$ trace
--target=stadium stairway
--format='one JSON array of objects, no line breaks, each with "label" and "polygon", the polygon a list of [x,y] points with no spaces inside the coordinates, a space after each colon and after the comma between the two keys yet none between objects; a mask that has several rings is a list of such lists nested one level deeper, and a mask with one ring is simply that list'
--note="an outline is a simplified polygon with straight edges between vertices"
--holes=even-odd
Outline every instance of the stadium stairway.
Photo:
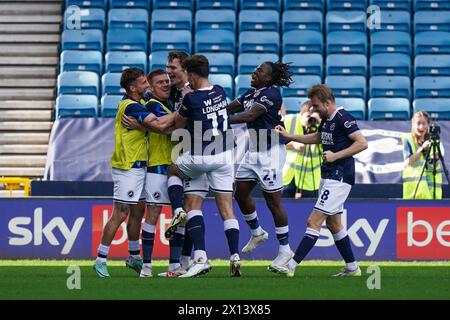
[{"label": "stadium stairway", "polygon": [[52,125],[52,112],[55,102],[55,85],[58,72],[60,33],[63,11],[64,0],[0,0],[0,177],[16,176],[37,178],[42,177],[44,173],[49,137]]}]

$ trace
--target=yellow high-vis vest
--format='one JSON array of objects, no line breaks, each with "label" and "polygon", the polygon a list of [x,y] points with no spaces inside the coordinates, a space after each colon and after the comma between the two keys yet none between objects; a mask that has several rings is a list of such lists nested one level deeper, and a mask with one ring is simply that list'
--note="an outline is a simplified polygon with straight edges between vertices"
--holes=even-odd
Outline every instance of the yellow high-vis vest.
[{"label": "yellow high-vis vest", "polygon": [[122,115],[125,113],[127,106],[136,103],[134,100],[127,98],[120,100],[115,120],[114,128],[115,130],[115,145],[113,154],[111,160],[111,167],[126,170],[131,169],[136,162],[147,162],[147,133],[139,130],[130,130],[124,127],[121,122]]},{"label": "yellow high-vis vest", "polygon": [[[322,145],[306,145],[305,151],[301,152],[294,150],[288,150],[287,148],[286,161],[283,170],[283,183],[285,186],[290,184],[293,178],[296,186],[299,190],[314,191],[319,189],[321,174],[321,169],[320,171],[321,163],[320,154],[322,150]],[[289,134],[300,135],[304,134],[302,125],[301,124],[301,116],[298,114],[292,115],[286,115],[284,122],[286,129]]]},{"label": "yellow high-vis vest", "polygon": [[[433,171],[432,164],[428,164],[423,173],[422,180],[420,177],[425,160],[425,156],[421,153],[420,157],[416,162],[411,165],[406,165],[403,171],[402,177],[403,179],[403,199],[433,199],[434,194],[433,189]],[[442,199],[442,174],[440,162],[438,162],[437,165],[435,179],[436,177],[435,192],[435,199]],[[416,147],[411,133],[407,133],[402,140],[404,145],[408,142],[411,147],[412,154],[416,153]],[[417,192],[414,198],[414,194],[417,187]],[[430,152],[430,157],[432,156]]]},{"label": "yellow high-vis vest", "polygon": [[[172,164],[171,153],[173,145],[170,135],[162,134],[153,132],[149,132],[148,165],[149,167],[153,166],[162,165],[168,165]],[[160,104],[162,108],[169,114],[173,113],[170,109],[161,102],[157,100],[152,98],[146,103],[153,102]]]}]

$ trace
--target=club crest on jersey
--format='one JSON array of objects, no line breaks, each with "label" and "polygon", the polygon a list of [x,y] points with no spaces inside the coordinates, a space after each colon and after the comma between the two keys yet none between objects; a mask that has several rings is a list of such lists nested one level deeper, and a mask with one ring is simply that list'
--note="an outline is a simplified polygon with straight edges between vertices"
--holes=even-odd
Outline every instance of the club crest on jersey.
[{"label": "club crest on jersey", "polygon": [[330,127],[330,130],[333,131],[335,127],[335,123],[332,123]]},{"label": "club crest on jersey", "polygon": [[131,190],[129,191],[127,192],[129,193],[127,193],[130,199],[131,198],[134,196],[134,192]]},{"label": "club crest on jersey", "polygon": [[155,199],[159,199],[161,195],[159,192],[155,192],[154,194],[153,192],[153,198]]},{"label": "club crest on jersey", "polygon": [[255,98],[259,96],[260,95],[260,91],[257,91],[255,92],[253,97]]}]

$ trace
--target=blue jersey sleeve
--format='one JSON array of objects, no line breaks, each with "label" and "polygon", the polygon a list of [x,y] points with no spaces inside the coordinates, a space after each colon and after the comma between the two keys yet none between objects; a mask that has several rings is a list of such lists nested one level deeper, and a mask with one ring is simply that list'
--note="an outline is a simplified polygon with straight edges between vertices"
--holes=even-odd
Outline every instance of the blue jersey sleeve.
[{"label": "blue jersey sleeve", "polygon": [[133,104],[128,105],[125,110],[125,115],[134,117],[135,118],[141,123],[150,113],[143,105],[137,103],[133,103]]},{"label": "blue jersey sleeve", "polygon": [[181,105],[179,111],[179,113],[182,117],[189,118],[191,113],[190,97],[190,93],[187,93],[182,100]]},{"label": "blue jersey sleeve", "polygon": [[236,99],[241,105],[244,105],[245,96],[246,96],[252,92],[253,90],[254,89],[249,89]]},{"label": "blue jersey sleeve", "polygon": [[157,103],[152,101],[148,101],[146,105],[148,112],[155,114],[157,116],[159,116],[159,109],[157,109],[161,106]]},{"label": "blue jersey sleeve", "polygon": [[408,139],[404,138],[403,147],[403,155],[404,161],[412,155],[412,147],[409,142]]},{"label": "blue jersey sleeve", "polygon": [[341,122],[342,126],[344,132],[347,136],[359,130],[356,119],[348,113],[346,112],[342,117],[341,119],[342,123]]}]

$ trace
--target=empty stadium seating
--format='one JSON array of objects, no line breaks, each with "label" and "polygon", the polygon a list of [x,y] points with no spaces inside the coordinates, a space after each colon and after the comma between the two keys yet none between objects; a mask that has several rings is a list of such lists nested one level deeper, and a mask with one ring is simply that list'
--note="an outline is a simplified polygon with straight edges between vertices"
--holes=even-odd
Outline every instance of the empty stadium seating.
[{"label": "empty stadium seating", "polygon": [[98,113],[98,100],[96,95],[60,95],[56,100],[56,104],[55,108],[56,118],[73,117],[96,117]]},{"label": "empty stadium seating", "polygon": [[[123,92],[118,82],[118,77],[124,68],[133,66],[141,68],[146,72],[159,68],[165,69],[168,51],[175,50],[204,54],[209,58],[212,78],[226,89],[231,100],[250,88],[250,75],[257,65],[265,61],[291,62],[290,69],[295,75],[293,85],[282,90],[290,110],[305,98],[308,85],[325,81],[333,89],[338,100],[358,119],[402,119],[410,115],[403,111],[411,100],[413,108],[426,107],[427,99],[437,99],[439,107],[449,98],[450,56],[450,0],[195,0],[132,0],[66,0],[61,43],[60,74],[57,93],[65,95],[96,95],[100,101],[99,116],[111,116],[115,114],[114,104]],[[94,87],[92,78],[79,87],[80,78],[92,73],[103,80]],[[367,27],[368,15],[380,13],[381,24]],[[388,109],[395,102],[399,102],[403,109],[391,114]],[[369,5],[377,6],[381,9],[378,13],[375,7],[366,12]],[[445,117],[441,109],[435,107],[440,117]]]},{"label": "empty stadium seating", "polygon": [[433,119],[446,120],[450,120],[450,98],[421,98],[419,99],[415,99],[413,103],[413,112],[422,111],[427,111],[431,117]]},{"label": "empty stadium seating", "polygon": [[302,104],[309,99],[306,97],[284,97],[283,99],[283,103],[286,109],[286,113],[290,114],[295,113],[299,113],[301,109]]},{"label": "empty stadium seating", "polygon": [[402,98],[373,98],[368,101],[368,116],[369,120],[395,120],[407,120],[411,118],[410,109],[410,104],[408,99]]}]

